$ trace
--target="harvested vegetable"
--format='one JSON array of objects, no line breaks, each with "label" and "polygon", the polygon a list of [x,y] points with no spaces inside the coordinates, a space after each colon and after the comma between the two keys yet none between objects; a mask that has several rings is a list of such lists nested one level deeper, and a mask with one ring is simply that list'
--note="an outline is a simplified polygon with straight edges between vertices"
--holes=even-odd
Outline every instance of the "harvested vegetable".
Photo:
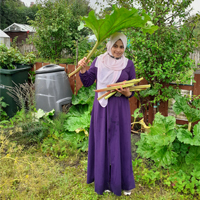
[{"label": "harvested vegetable", "polygon": [[98,98],[98,100],[102,99],[104,97],[106,99],[107,99],[118,92],[117,91],[116,89],[124,88],[129,87],[130,91],[141,91],[151,87],[151,85],[150,84],[146,85],[139,85],[135,86],[134,84],[135,84],[141,81],[144,78],[139,78],[141,79],[134,79],[127,81],[120,82],[113,84],[108,85],[108,87],[96,90],[93,90],[96,92],[109,91],[107,92]]},{"label": "harvested vegetable", "polygon": [[[89,13],[88,17],[82,17],[82,21],[83,19],[85,21],[85,25],[81,24],[79,27],[79,30],[83,28],[84,26],[90,28],[93,32],[95,35],[97,39],[96,43],[90,53],[88,54],[86,62],[89,60],[100,43],[102,42],[116,32],[121,31],[119,30],[131,27],[136,27],[141,28],[144,33],[149,33],[151,34],[158,29],[158,27],[152,24],[150,20],[151,20],[150,16],[147,15],[144,10],[139,14],[139,11],[135,8],[130,9],[132,10],[128,10],[124,7],[118,8],[115,6],[113,6],[113,11],[111,15],[107,15],[102,19],[98,19],[96,18],[94,10]],[[70,77],[78,72],[79,72],[82,67],[83,66],[80,66],[73,72],[68,75]]]},{"label": "harvested vegetable", "polygon": [[96,92],[100,92],[112,90],[123,88],[132,86],[135,84],[133,83],[129,83],[127,84],[120,85],[109,87],[104,88],[96,90],[94,91]]}]

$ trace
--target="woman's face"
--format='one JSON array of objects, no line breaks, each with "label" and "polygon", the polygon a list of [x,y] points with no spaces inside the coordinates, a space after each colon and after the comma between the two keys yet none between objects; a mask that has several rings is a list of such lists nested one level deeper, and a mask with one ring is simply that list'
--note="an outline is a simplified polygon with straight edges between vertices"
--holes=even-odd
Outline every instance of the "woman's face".
[{"label": "woman's face", "polygon": [[111,51],[112,55],[116,58],[120,58],[123,54],[124,52],[124,47],[123,43],[119,38],[118,42],[117,40],[113,46],[112,45]]}]

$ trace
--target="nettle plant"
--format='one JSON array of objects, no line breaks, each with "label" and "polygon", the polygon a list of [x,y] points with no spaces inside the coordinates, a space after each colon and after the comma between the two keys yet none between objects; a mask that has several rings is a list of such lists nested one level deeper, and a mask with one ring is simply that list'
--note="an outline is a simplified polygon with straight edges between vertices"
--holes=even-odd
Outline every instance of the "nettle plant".
[{"label": "nettle plant", "polygon": [[188,120],[188,125],[176,125],[176,118],[173,116],[164,117],[159,113],[156,114],[153,123],[148,133],[142,133],[140,141],[136,143],[138,146],[137,153],[144,158],[147,158],[152,160],[158,168],[168,170],[168,176],[164,178],[164,184],[171,186],[180,192],[196,194],[194,193],[200,193],[200,121],[192,127],[192,123],[200,120],[200,98],[195,98],[191,100],[188,98],[177,95],[175,98],[176,102],[174,104],[173,108],[176,114],[183,112]]}]

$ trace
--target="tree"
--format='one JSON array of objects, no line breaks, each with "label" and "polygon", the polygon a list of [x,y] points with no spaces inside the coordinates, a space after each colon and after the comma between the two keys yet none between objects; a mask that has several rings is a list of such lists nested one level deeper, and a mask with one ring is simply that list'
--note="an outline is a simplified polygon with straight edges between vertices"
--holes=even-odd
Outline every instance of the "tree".
[{"label": "tree", "polygon": [[76,30],[80,23],[80,14],[84,14],[88,12],[88,1],[81,2],[86,3],[85,8],[86,9],[82,9],[80,5],[81,1],[75,0],[73,2],[64,0],[50,1],[46,0],[40,3],[38,12],[37,12],[35,20],[30,20],[31,25],[36,29],[36,33],[32,39],[31,39],[33,43],[39,52],[41,57],[48,59],[60,60],[63,50],[65,50],[67,54],[72,54],[74,47],[74,40],[76,40],[82,35],[86,36],[89,33],[85,29],[81,31]]},{"label": "tree", "polygon": [[37,7],[38,6],[34,5],[31,7],[27,7],[19,0],[0,0],[0,29],[3,29],[14,23],[17,23],[28,24],[27,20],[27,16],[28,18],[33,20],[37,11]]}]

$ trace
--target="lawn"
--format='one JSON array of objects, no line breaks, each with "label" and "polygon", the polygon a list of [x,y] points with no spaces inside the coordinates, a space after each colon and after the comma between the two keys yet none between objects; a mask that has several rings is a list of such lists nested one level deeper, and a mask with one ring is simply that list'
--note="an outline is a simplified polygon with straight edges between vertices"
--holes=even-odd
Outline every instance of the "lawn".
[{"label": "lawn", "polygon": [[[161,189],[158,184],[155,187],[147,185],[143,185],[138,181],[136,179],[136,188],[132,190],[131,196],[124,196],[123,194],[119,197],[111,193],[106,193],[102,195],[97,195],[94,191],[94,184],[86,184],[87,170],[87,152],[81,152],[73,149],[69,146],[66,146],[68,154],[65,158],[59,159],[52,155],[44,153],[41,147],[41,143],[37,143],[25,145],[20,145],[18,141],[17,143],[18,137],[14,136],[13,132],[3,132],[2,130],[0,137],[1,145],[0,150],[0,172],[1,170],[0,179],[0,199],[9,199],[14,200],[18,199],[22,200],[29,199],[33,200],[40,199],[54,200],[61,199],[63,200],[68,199],[82,200],[97,199],[139,199],[147,199],[145,200],[153,199],[157,200],[184,199],[195,199],[195,197],[185,195],[178,193],[171,189],[164,187]],[[8,135],[12,135],[9,138]]]}]

